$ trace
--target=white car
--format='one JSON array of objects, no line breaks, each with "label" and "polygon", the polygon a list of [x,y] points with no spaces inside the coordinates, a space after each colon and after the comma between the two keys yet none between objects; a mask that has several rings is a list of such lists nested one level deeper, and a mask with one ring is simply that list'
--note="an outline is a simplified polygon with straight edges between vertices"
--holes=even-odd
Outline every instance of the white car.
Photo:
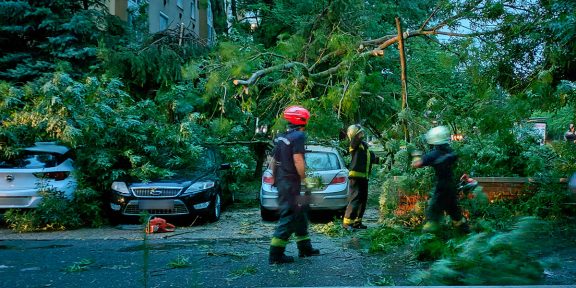
[{"label": "white car", "polygon": [[39,192],[46,189],[61,191],[66,197],[70,198],[77,187],[77,182],[73,174],[74,169],[73,162],[70,156],[70,149],[52,142],[36,142],[34,146],[26,148],[19,156],[13,159],[6,159],[0,160],[0,209],[23,208],[34,208],[38,206],[43,199]]},{"label": "white car", "polygon": [[[348,198],[349,194],[348,187],[349,183],[348,178],[349,171],[346,167],[343,158],[335,148],[315,145],[308,145],[306,148],[305,160],[309,177],[321,179],[320,183],[315,188],[307,189],[302,185],[301,193],[303,196],[306,190],[310,190],[310,211],[323,210],[331,212],[340,212],[344,211],[348,203]],[[261,216],[263,220],[267,221],[276,220],[278,212],[278,192],[276,187],[272,185],[272,174],[270,170],[266,169],[263,174],[260,192],[260,204]]]}]

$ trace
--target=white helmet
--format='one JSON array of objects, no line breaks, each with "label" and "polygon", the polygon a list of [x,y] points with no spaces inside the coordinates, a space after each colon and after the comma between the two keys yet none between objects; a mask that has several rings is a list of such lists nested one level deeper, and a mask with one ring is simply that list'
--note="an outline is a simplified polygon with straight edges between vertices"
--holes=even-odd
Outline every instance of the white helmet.
[{"label": "white helmet", "polygon": [[445,126],[438,126],[431,129],[426,133],[425,137],[428,144],[435,145],[440,145],[449,143],[450,139],[450,133],[447,127]]},{"label": "white helmet", "polygon": [[361,125],[357,124],[352,124],[354,125],[350,125],[347,130],[347,136],[350,141],[358,135],[358,134],[363,133],[364,133],[364,130]]}]

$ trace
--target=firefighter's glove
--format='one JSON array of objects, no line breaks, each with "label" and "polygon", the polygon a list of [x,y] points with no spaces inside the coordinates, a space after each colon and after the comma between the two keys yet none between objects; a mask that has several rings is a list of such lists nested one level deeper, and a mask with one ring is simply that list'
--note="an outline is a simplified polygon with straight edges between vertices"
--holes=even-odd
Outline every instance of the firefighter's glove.
[{"label": "firefighter's glove", "polygon": [[422,158],[422,151],[418,150],[415,150],[410,153],[410,154],[412,157],[412,165],[417,162],[421,160]]},{"label": "firefighter's glove", "polygon": [[414,162],[420,160],[422,155],[422,151],[416,150],[415,150],[411,152],[412,160]]}]

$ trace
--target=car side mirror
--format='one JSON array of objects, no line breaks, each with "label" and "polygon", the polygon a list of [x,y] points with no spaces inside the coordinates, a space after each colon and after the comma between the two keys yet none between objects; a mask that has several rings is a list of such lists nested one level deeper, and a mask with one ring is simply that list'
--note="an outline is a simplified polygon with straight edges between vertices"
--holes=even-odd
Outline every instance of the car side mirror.
[{"label": "car side mirror", "polygon": [[231,165],[228,163],[224,163],[220,165],[220,170],[226,170],[231,168]]}]

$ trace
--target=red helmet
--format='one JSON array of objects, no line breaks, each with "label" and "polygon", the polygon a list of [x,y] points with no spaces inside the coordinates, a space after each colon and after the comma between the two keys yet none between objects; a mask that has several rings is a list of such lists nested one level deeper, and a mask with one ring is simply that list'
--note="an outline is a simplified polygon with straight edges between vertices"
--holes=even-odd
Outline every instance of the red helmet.
[{"label": "red helmet", "polygon": [[290,106],[284,110],[284,118],[290,123],[294,125],[306,125],[310,116],[310,114],[308,110],[300,106]]}]

